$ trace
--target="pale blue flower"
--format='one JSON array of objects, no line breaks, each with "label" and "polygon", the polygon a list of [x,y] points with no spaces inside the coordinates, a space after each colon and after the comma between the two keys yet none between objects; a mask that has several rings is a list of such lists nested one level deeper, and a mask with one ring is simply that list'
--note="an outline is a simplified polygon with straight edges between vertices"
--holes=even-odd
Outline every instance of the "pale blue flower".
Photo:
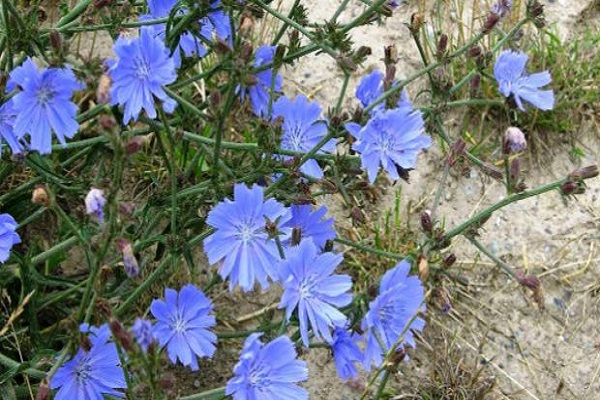
[{"label": "pale blue flower", "polygon": [[22,139],[28,134],[30,138],[29,149],[37,151],[41,154],[51,154],[52,136],[52,131],[63,146],[66,145],[66,138],[71,138],[78,132],[79,124],[75,118],[77,113],[77,106],[72,102],[73,92],[83,89],[83,85],[79,83],[70,67],[60,68],[44,68],[39,70],[31,58],[27,58],[21,66],[15,68],[10,74],[6,89],[9,93],[17,88],[21,89],[11,98],[16,116],[13,128],[14,136],[18,139]]},{"label": "pale blue flower", "polygon": [[16,244],[22,243],[20,237],[16,232],[17,227],[18,225],[12,216],[6,213],[2,213],[0,216],[0,263],[7,261],[10,255],[11,248]]},{"label": "pale blue flower", "polygon": [[397,166],[407,169],[411,169],[415,167],[418,155],[420,151],[429,147],[432,142],[430,137],[424,134],[424,123],[421,111],[413,111],[407,107],[381,110],[373,114],[366,125],[362,127],[355,123],[346,123],[345,127],[357,140],[352,147],[360,153],[362,168],[367,171],[369,182],[374,183],[380,166],[388,173],[392,180],[400,179]]},{"label": "pale blue flower", "polygon": [[333,334],[333,341],[331,345],[333,353],[334,361],[338,375],[342,380],[355,379],[358,375],[358,371],[356,367],[356,363],[361,363],[364,357],[358,345],[362,338],[355,333],[350,333],[345,328],[335,327]]},{"label": "pale blue flower", "polygon": [[[356,92],[356,97],[360,100],[362,107],[367,108],[384,93],[383,79],[385,75],[379,70],[375,68],[372,72],[362,78],[357,87]],[[397,101],[396,108],[412,110],[413,106],[412,102],[410,100],[406,91],[402,89],[401,96]],[[386,104],[384,100],[374,106],[371,111],[371,114],[386,109]]]},{"label": "pale blue flower", "polygon": [[281,241],[285,241],[291,232],[291,228],[284,227],[291,217],[291,213],[289,209],[273,199],[264,200],[264,189],[256,184],[250,189],[244,184],[235,184],[234,189],[234,201],[226,199],[214,207],[209,213],[206,220],[207,224],[215,228],[215,232],[204,240],[204,249],[210,264],[219,264],[219,273],[223,279],[230,279],[230,291],[238,284],[244,291],[252,290],[257,280],[263,289],[269,287],[268,278],[274,281],[279,279],[277,265],[281,259],[276,241],[270,235],[266,228],[267,222],[275,224]]},{"label": "pale blue flower", "polygon": [[324,338],[327,342],[332,342],[331,328],[342,327],[348,322],[346,316],[337,309],[346,306],[352,302],[352,295],[348,292],[352,287],[352,281],[349,275],[332,275],[335,269],[343,259],[342,255],[329,252],[318,254],[318,250],[312,239],[304,240],[297,246],[290,248],[280,266],[284,291],[279,308],[285,308],[287,321],[291,318],[293,312],[297,309],[301,337],[304,345],[308,347],[309,343],[308,330],[310,326],[315,339]]},{"label": "pale blue flower", "polygon": [[[316,102],[309,102],[305,95],[299,95],[293,101],[286,97],[279,98],[273,105],[272,118],[283,117],[281,145],[282,149],[306,153],[310,151],[327,135],[328,129],[325,121],[321,120],[321,106]],[[323,178],[323,172],[316,159],[310,159],[300,167],[300,171],[307,175],[317,179]],[[335,152],[336,146],[334,139],[328,141],[321,147],[317,153],[330,153]],[[290,156],[286,156],[285,159],[290,159]]]},{"label": "pale blue flower", "polygon": [[106,200],[103,190],[96,188],[92,188],[88,193],[85,198],[85,202],[86,210],[87,214],[94,214],[97,218],[100,223],[104,223],[104,214],[103,210]]},{"label": "pale blue flower", "polygon": [[108,341],[110,333],[106,324],[104,328],[97,328],[93,327],[90,336],[91,347],[89,351],[80,348],[74,357],[60,367],[50,381],[50,389],[59,389],[54,396],[54,400],[101,400],[106,395],[122,398],[126,397],[121,390],[127,387],[123,370],[121,366],[116,344]]},{"label": "pale blue flower", "polygon": [[367,341],[365,350],[364,365],[366,369],[370,370],[371,366],[380,367],[386,354],[395,344],[399,345],[396,350],[408,345],[415,347],[414,337],[412,331],[421,331],[425,325],[425,321],[417,316],[408,327],[407,325],[411,319],[420,312],[426,311],[422,305],[424,298],[424,289],[418,276],[408,276],[411,267],[409,261],[403,260],[392,269],[386,272],[380,281],[379,294],[369,305],[369,310],[363,319],[361,328],[365,333]]},{"label": "pale blue flower", "polygon": [[[244,101],[247,94],[249,96],[253,111],[257,116],[264,117],[268,117],[268,107],[270,99],[275,93],[279,93],[282,89],[283,79],[280,74],[276,74],[274,80],[274,84],[271,92],[271,83],[274,69],[270,68],[259,72],[254,76],[257,82],[244,88],[237,87],[237,91],[240,95],[242,101]],[[254,67],[260,67],[273,61],[275,53],[276,46],[263,45],[255,52],[254,61]]]},{"label": "pale blue flower", "polygon": [[175,70],[174,62],[163,42],[157,37],[153,36],[149,29],[141,29],[139,38],[129,38],[119,37],[113,48],[118,59],[109,61],[109,72],[112,80],[111,95],[111,104],[124,106],[123,124],[127,124],[132,119],[137,121],[143,107],[149,118],[155,119],[157,115],[155,107],[155,98],[162,101],[162,106],[166,112],[172,113],[177,105],[175,101],[166,94],[163,87],[175,81],[177,76]]},{"label": "pale blue flower", "polygon": [[307,364],[303,361],[298,360],[294,344],[287,336],[281,336],[266,344],[262,343],[259,339],[263,334],[253,333],[245,341],[239,361],[234,368],[234,376],[228,381],[225,392],[227,396],[232,396],[234,400],[308,400],[308,392],[303,388],[299,387],[296,383],[308,380],[308,371]]},{"label": "pale blue flower", "polygon": [[523,100],[542,110],[551,110],[554,105],[554,95],[552,90],[541,90],[540,88],[551,83],[551,77],[548,71],[527,75],[525,68],[528,58],[527,54],[518,51],[504,50],[499,55],[494,66],[494,74],[499,86],[499,92],[506,97],[512,96],[517,106],[521,111],[525,111]]},{"label": "pale blue flower", "polygon": [[[333,240],[337,235],[334,225],[334,218],[325,218],[327,214],[327,209],[324,205],[313,211],[312,205],[291,205],[292,218],[282,226],[292,229],[292,233],[289,239],[284,242],[285,246],[290,246],[292,240],[298,239],[303,240],[311,238],[316,245],[322,249],[326,244],[328,240]],[[299,235],[295,239],[294,235]]]},{"label": "pale blue flower", "polygon": [[131,329],[132,332],[136,341],[144,353],[146,353],[149,347],[154,341],[154,337],[152,331],[153,327],[151,321],[144,319],[137,317]]},{"label": "pale blue flower", "polygon": [[161,348],[166,346],[169,358],[174,365],[179,360],[184,366],[188,366],[195,371],[199,369],[196,357],[212,357],[216,349],[217,336],[208,329],[216,325],[216,319],[211,313],[213,309],[212,303],[206,295],[192,284],[188,284],[178,292],[169,288],[165,289],[165,301],[156,299],[151,302],[150,311],[157,321],[153,328],[153,335]]}]

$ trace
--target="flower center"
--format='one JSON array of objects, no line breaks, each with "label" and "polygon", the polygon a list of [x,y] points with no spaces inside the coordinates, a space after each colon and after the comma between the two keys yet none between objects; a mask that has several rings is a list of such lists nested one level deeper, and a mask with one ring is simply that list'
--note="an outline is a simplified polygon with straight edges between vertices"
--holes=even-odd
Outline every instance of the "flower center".
[{"label": "flower center", "polygon": [[299,288],[299,296],[304,299],[312,298],[313,297],[313,293],[314,281],[313,279],[309,277],[309,278],[302,281]]},{"label": "flower center", "polygon": [[237,235],[236,233],[237,238],[245,244],[249,242],[253,239],[255,235],[253,227],[250,223],[244,223],[240,225],[239,224]]},{"label": "flower center", "polygon": [[182,315],[178,312],[172,325],[173,330],[178,333],[182,333],[186,331],[187,329],[187,324]]},{"label": "flower center", "polygon": [[304,136],[301,127],[297,126],[292,131],[290,137],[290,143],[292,148],[297,151],[303,150],[304,140]]},{"label": "flower center", "polygon": [[36,96],[39,103],[44,106],[51,102],[55,95],[55,93],[53,89],[49,84],[45,83],[43,83],[38,89],[36,93]]},{"label": "flower center", "polygon": [[267,374],[265,366],[259,365],[253,370],[251,372],[248,378],[248,383],[260,391],[262,391],[263,387],[267,387],[270,383]]},{"label": "flower center", "polygon": [[85,383],[90,378],[91,374],[91,367],[89,363],[89,359],[87,357],[83,357],[76,367],[74,371],[75,377],[77,381],[81,383]]},{"label": "flower center", "polygon": [[147,63],[143,60],[138,60],[135,71],[135,75],[138,79],[143,80],[147,78],[150,74],[150,69]]}]

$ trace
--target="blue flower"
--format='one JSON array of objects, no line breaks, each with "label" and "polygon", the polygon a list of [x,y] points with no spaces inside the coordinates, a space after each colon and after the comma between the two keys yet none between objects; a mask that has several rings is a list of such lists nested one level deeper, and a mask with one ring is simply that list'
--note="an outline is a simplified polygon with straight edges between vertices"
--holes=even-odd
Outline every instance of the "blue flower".
[{"label": "blue flower", "polygon": [[528,57],[525,53],[516,51],[506,50],[501,52],[494,66],[494,74],[499,86],[499,92],[506,97],[513,96],[516,104],[521,111],[525,111],[522,101],[523,100],[542,110],[549,110],[553,108],[554,104],[554,95],[552,90],[541,90],[540,88],[551,83],[551,77],[548,71],[527,75],[525,69]]},{"label": "blue flower", "polygon": [[167,351],[171,362],[175,364],[179,360],[184,366],[188,366],[195,371],[199,369],[196,357],[212,357],[216,349],[215,345],[217,338],[215,334],[208,330],[216,324],[215,316],[209,314],[213,309],[213,305],[203,292],[193,285],[189,283],[178,292],[172,289],[165,289],[165,301],[156,299],[151,302],[150,311],[157,321],[153,328],[153,334],[161,348],[167,345]]},{"label": "blue flower", "polygon": [[48,68],[38,69],[31,58],[27,58],[23,64],[12,71],[8,80],[6,89],[9,92],[19,87],[20,91],[11,98],[16,115],[13,128],[15,138],[22,139],[28,134],[30,138],[29,148],[43,154],[51,154],[52,131],[62,145],[66,145],[66,138],[72,138],[78,130],[80,124],[76,121],[77,107],[72,100],[73,92],[83,88],[76,78],[70,67],[60,68]]},{"label": "blue flower", "polygon": [[374,182],[377,176],[380,164],[393,180],[399,180],[398,166],[406,169],[415,168],[418,153],[423,149],[428,148],[432,142],[430,137],[424,134],[424,122],[420,111],[412,111],[404,106],[399,108],[382,110],[375,113],[363,127],[355,123],[349,123],[345,124],[346,129],[357,139],[353,146],[356,151],[360,152],[362,168],[367,171],[370,183]]},{"label": "blue flower", "polygon": [[131,330],[138,344],[144,353],[146,353],[149,347],[154,341],[154,337],[152,331],[152,325],[151,321],[144,319],[140,318],[136,318]]},{"label": "blue flower", "polygon": [[284,242],[285,246],[290,246],[294,240],[296,245],[302,240],[310,238],[319,248],[323,248],[328,240],[333,240],[337,235],[334,225],[334,218],[324,219],[327,213],[327,209],[324,205],[312,213],[312,206],[308,205],[292,205],[291,210],[292,218],[282,226],[292,229],[292,233],[289,239]]},{"label": "blue flower", "polygon": [[[376,69],[369,74],[364,76],[359,83],[356,90],[356,96],[365,108],[369,106],[383,94],[383,79],[384,75],[380,70]],[[401,96],[397,102],[397,108],[412,110],[413,106],[405,90],[402,90]],[[374,106],[370,113],[372,114],[385,109],[386,103],[383,101]]]},{"label": "blue flower", "polygon": [[119,59],[109,61],[109,72],[112,80],[111,95],[111,104],[124,105],[124,114],[123,123],[127,124],[132,118],[136,121],[143,107],[150,118],[156,118],[157,114],[154,103],[155,97],[163,102],[163,109],[169,113],[173,112],[177,103],[165,93],[163,86],[174,82],[177,76],[173,59],[169,56],[169,52],[160,39],[153,36],[149,29],[141,29],[139,38],[127,38],[119,37],[114,46],[114,51]]},{"label": "blue flower", "polygon": [[[239,86],[237,90],[243,102],[247,94],[249,96],[253,111],[258,116],[267,118],[269,101],[271,98],[271,82],[274,69],[270,68],[259,72],[255,76],[256,82],[246,88],[241,89]],[[254,59],[254,67],[258,67],[273,62],[276,46],[263,45],[256,51]],[[273,94],[282,91],[283,79],[280,74],[276,74],[273,87]]]},{"label": "blue flower", "polygon": [[337,309],[347,305],[353,300],[349,292],[353,284],[349,275],[332,275],[333,271],[341,262],[343,258],[342,254],[326,253],[318,254],[318,250],[313,241],[309,239],[301,242],[298,246],[290,248],[281,264],[282,283],[284,291],[279,308],[286,308],[286,319],[289,320],[294,310],[298,309],[298,317],[302,341],[307,348],[309,344],[308,332],[309,324],[316,339],[323,338],[328,342],[332,341],[330,329],[336,327],[343,327],[347,321],[346,316]]},{"label": "blue flower", "polygon": [[50,388],[58,390],[54,397],[55,400],[96,400],[104,398],[104,394],[121,398],[125,397],[124,393],[116,389],[123,389],[127,387],[123,370],[121,366],[115,343],[108,342],[108,335],[104,332],[109,330],[106,324],[106,329],[96,328],[98,335],[93,329],[90,337],[91,347],[89,351],[80,348],[74,357],[60,367],[50,381]]},{"label": "blue flower", "polygon": [[291,211],[273,199],[264,200],[264,189],[256,184],[250,190],[245,184],[235,184],[234,189],[234,201],[226,199],[214,207],[209,213],[205,222],[217,230],[204,240],[204,248],[210,264],[220,263],[219,273],[223,279],[230,278],[230,291],[238,284],[245,291],[252,290],[257,279],[263,289],[269,286],[267,278],[277,281],[279,277],[276,267],[280,260],[279,251],[275,240],[271,238],[266,229],[267,220],[279,226],[280,240],[285,241],[292,229],[282,227],[291,217]]},{"label": "blue flower", "polygon": [[85,202],[86,210],[87,214],[95,214],[101,224],[104,222],[103,215],[103,208],[106,202],[103,190],[96,188],[92,188],[88,193],[85,198]]},{"label": "blue flower", "polygon": [[336,327],[333,333],[333,339],[332,348],[334,361],[338,375],[342,380],[346,380],[356,378],[358,374],[355,364],[361,362],[364,357],[359,348],[357,342],[362,338],[355,333],[351,334],[344,328]]},{"label": "blue flower", "polygon": [[[279,98],[273,105],[272,115],[274,119],[278,117],[283,117],[281,148],[287,150],[291,150],[301,152],[308,152],[314,148],[327,134],[328,128],[324,121],[319,120],[321,113],[321,108],[317,102],[309,102],[305,95],[299,95],[293,100],[283,97]],[[323,172],[316,160],[310,159],[299,168],[305,174],[311,176],[317,179],[323,178]],[[317,153],[334,152],[336,147],[336,142],[332,139],[323,145]],[[284,159],[289,159],[292,157],[288,156]]]},{"label": "blue flower", "polygon": [[0,215],[0,263],[3,263],[8,260],[10,253],[11,248],[16,244],[22,243],[19,235],[15,231],[18,225],[12,216],[8,214],[4,213]]},{"label": "blue flower", "polygon": [[[231,26],[229,16],[220,8],[220,0],[212,2],[210,6],[210,12],[204,17],[199,20],[200,28],[195,34],[190,32],[184,32],[179,38],[179,43],[172,56],[177,69],[181,66],[181,51],[187,58],[196,55],[203,58],[208,51],[202,41],[211,41],[214,33],[222,39],[227,39],[231,37]],[[166,0],[164,1],[148,0],[148,5],[150,14],[141,16],[140,21],[145,21],[169,17],[171,11],[176,4],[178,0]],[[153,35],[159,37],[164,41],[166,34],[166,24],[155,24],[144,27],[144,29],[150,29]],[[175,14],[181,16],[186,14],[188,10],[184,8],[180,8]]]},{"label": "blue flower", "polygon": [[306,363],[297,359],[297,354],[293,343],[287,336],[281,336],[265,345],[259,339],[262,334],[253,333],[245,341],[240,358],[233,371],[235,375],[228,381],[225,392],[228,395],[232,395],[234,400],[301,400],[308,399],[308,391],[296,385],[297,382],[306,381],[308,377],[308,369]]},{"label": "blue flower", "polygon": [[491,11],[496,14],[500,17],[504,17],[506,15],[510,13],[512,6],[512,0],[497,0],[491,7]]},{"label": "blue flower", "polygon": [[23,152],[23,147],[14,132],[14,126],[17,116],[17,111],[14,107],[12,99],[10,99],[0,107],[0,146],[1,144],[1,138],[7,143],[13,153],[17,154]]},{"label": "blue flower", "polygon": [[384,359],[385,354],[401,339],[402,332],[405,331],[402,341],[398,345],[397,349],[402,348],[406,345],[415,346],[414,336],[411,330],[421,331],[424,327],[425,321],[419,317],[414,318],[408,330],[406,325],[418,312],[425,311],[425,307],[421,305],[424,299],[424,291],[420,279],[416,276],[409,276],[410,264],[407,260],[403,260],[392,269],[386,272],[380,281],[379,295],[369,305],[369,309],[362,322],[362,329],[368,338],[365,350],[364,365],[368,371],[372,365],[380,367]]}]

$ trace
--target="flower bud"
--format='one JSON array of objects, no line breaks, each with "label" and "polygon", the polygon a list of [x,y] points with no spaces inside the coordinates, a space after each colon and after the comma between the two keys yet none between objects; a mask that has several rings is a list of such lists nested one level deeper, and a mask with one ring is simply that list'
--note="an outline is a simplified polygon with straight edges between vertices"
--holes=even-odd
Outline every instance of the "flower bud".
[{"label": "flower bud", "polygon": [[489,34],[498,22],[500,18],[500,16],[494,13],[491,13],[488,17],[482,29],[482,33],[485,34]]},{"label": "flower bud", "polygon": [[32,203],[46,207],[50,206],[50,197],[47,190],[46,186],[42,184],[43,185],[36,185],[36,186],[32,193]]},{"label": "flower bud", "polygon": [[133,346],[133,342],[132,335],[124,328],[122,324],[119,320],[115,318],[111,318],[109,321],[109,326],[111,331],[117,342],[125,351],[130,352],[134,350]]},{"label": "flower bud", "polygon": [[427,233],[431,233],[433,228],[433,226],[431,218],[431,210],[427,210],[423,212],[422,211],[420,220],[423,231]]},{"label": "flower bud", "polygon": [[482,50],[480,46],[474,45],[469,50],[469,55],[474,58],[478,57],[482,54]]},{"label": "flower bud", "polygon": [[348,71],[353,72],[357,70],[357,66],[355,62],[349,57],[346,55],[341,55],[336,58],[336,60],[338,64],[344,71]]},{"label": "flower bud", "polygon": [[443,266],[447,268],[452,266],[456,261],[456,257],[454,253],[449,253],[451,254],[446,255],[443,260],[442,262]]},{"label": "flower bud", "polygon": [[357,206],[354,206],[351,211],[350,216],[352,219],[353,225],[362,225],[366,223],[366,217],[362,210]]},{"label": "flower bud", "polygon": [[481,80],[481,76],[478,72],[470,79],[469,86],[469,93],[471,98],[475,98],[478,97],[479,93],[480,86]]},{"label": "flower bud", "polygon": [[440,60],[445,56],[447,48],[448,42],[448,36],[445,34],[441,34],[437,44],[436,55],[437,59]]},{"label": "flower bud", "polygon": [[240,54],[240,59],[244,65],[248,63],[252,57],[253,51],[253,46],[248,42],[244,42],[241,47]]},{"label": "flower bud", "polygon": [[563,195],[570,195],[581,194],[585,193],[585,187],[580,182],[576,182],[571,180],[568,180],[560,186],[560,190]]},{"label": "flower bud", "polygon": [[599,175],[598,167],[596,165],[592,165],[579,169],[575,170],[569,174],[570,179],[577,181],[593,178]]},{"label": "flower bud", "polygon": [[99,104],[105,104],[109,103],[110,99],[110,91],[112,83],[110,76],[108,74],[104,74],[100,76],[98,82],[98,86],[96,92],[96,102]]},{"label": "flower bud", "polygon": [[126,274],[131,278],[137,276],[139,273],[139,266],[136,258],[133,252],[133,248],[130,242],[122,238],[117,241],[117,246],[119,250],[123,256],[123,262]]},{"label": "flower bud", "polygon": [[219,54],[224,55],[228,54],[231,50],[229,43],[225,40],[217,36],[215,40],[214,39],[215,47],[214,45],[215,52]]},{"label": "flower bud", "polygon": [[88,193],[85,198],[85,202],[86,210],[87,214],[95,214],[100,224],[104,222],[103,215],[103,208],[106,202],[103,190],[93,187]]},{"label": "flower bud", "polygon": [[510,127],[504,132],[502,147],[503,153],[507,155],[513,153],[519,152],[524,150],[527,146],[527,142],[524,134],[519,128],[515,127]]},{"label": "flower bud", "polygon": [[424,22],[423,17],[415,13],[411,15],[411,19],[409,27],[410,30],[413,35],[417,34],[420,30]]},{"label": "flower bud", "polygon": [[39,386],[38,391],[36,395],[35,400],[46,400],[50,399],[50,390],[49,383],[46,377],[40,382]]},{"label": "flower bud", "polygon": [[241,17],[241,21],[240,23],[239,30],[240,36],[246,38],[250,36],[254,28],[254,19],[250,13],[248,12],[244,12]]},{"label": "flower bud", "polygon": [[420,255],[418,259],[417,266],[418,264],[418,271],[419,277],[422,282],[426,281],[429,275],[429,271],[428,260],[426,256]]},{"label": "flower bud", "polygon": [[384,48],[384,59],[385,65],[389,65],[394,64],[398,61],[398,54],[396,46],[393,44]]},{"label": "flower bud", "polygon": [[148,144],[151,140],[154,134],[152,133],[147,135],[138,135],[134,136],[127,141],[124,146],[125,152],[129,155],[135,154],[143,148],[143,146]]},{"label": "flower bud", "polygon": [[94,0],[94,2],[93,4],[95,8],[100,9],[104,7],[109,6],[112,4],[113,0]]},{"label": "flower bud", "polygon": [[50,31],[50,43],[54,50],[58,52],[62,51],[62,38],[60,32],[55,29],[54,29]]}]

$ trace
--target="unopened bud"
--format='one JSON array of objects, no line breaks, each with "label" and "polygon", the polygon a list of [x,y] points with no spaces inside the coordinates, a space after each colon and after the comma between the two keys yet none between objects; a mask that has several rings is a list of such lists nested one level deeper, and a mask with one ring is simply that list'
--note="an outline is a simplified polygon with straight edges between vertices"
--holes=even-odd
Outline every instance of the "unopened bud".
[{"label": "unopened bud", "polygon": [[101,267],[100,272],[100,280],[101,284],[104,284],[109,281],[113,274],[112,269],[107,264],[103,264]]},{"label": "unopened bud", "polygon": [[500,20],[500,16],[494,13],[491,13],[488,17],[482,29],[482,33],[485,34],[489,34],[498,22]]},{"label": "unopened bud", "polygon": [[481,80],[481,75],[477,72],[470,80],[469,86],[470,92],[470,98],[474,98],[478,97],[479,93],[480,86]]},{"label": "unopened bud", "polygon": [[244,42],[241,47],[240,54],[240,58],[243,64],[248,64],[248,63],[252,57],[253,51],[253,46],[248,42]]},{"label": "unopened bud", "polygon": [[481,170],[487,175],[493,178],[498,180],[502,180],[503,176],[502,172],[498,169],[490,164],[485,163],[481,165]]},{"label": "unopened bud", "polygon": [[474,58],[477,57],[478,57],[482,54],[482,50],[480,46],[474,45],[476,46],[472,46],[469,50],[469,55]]},{"label": "unopened bud", "polygon": [[338,64],[344,71],[348,71],[352,72],[357,70],[357,66],[355,62],[349,57],[345,55],[341,55],[336,58],[336,60]]},{"label": "unopened bud", "polygon": [[176,378],[174,374],[169,372],[165,373],[159,377],[158,382],[159,387],[163,389],[164,390],[168,390],[174,388],[177,382]]},{"label": "unopened bud", "polygon": [[100,76],[98,82],[98,86],[96,92],[96,102],[99,104],[105,104],[109,103],[110,99],[110,91],[112,83],[110,76],[106,74]]},{"label": "unopened bud", "polygon": [[112,333],[116,340],[125,351],[130,352],[134,351],[133,343],[133,339],[131,333],[127,331],[119,320],[115,318],[111,318],[109,322],[109,326]]},{"label": "unopened bud", "polygon": [[398,52],[396,46],[393,44],[384,48],[384,61],[386,65],[388,65],[395,64],[398,60]]},{"label": "unopened bud", "polygon": [[442,263],[444,267],[451,267],[456,261],[456,257],[454,253],[450,253],[444,257]]},{"label": "unopened bud", "polygon": [[509,127],[505,132],[503,138],[502,149],[504,154],[509,154],[519,152],[524,150],[527,146],[527,142],[524,134],[519,128],[515,127]]},{"label": "unopened bud", "polygon": [[448,42],[448,36],[445,34],[441,34],[437,44],[436,55],[438,59],[439,60],[440,60],[445,56],[447,48]]},{"label": "unopened bud", "polygon": [[97,298],[94,305],[99,315],[101,315],[103,318],[108,319],[112,318],[112,310],[111,306],[107,300],[103,298]]},{"label": "unopened bud", "polygon": [[135,204],[130,202],[124,202],[119,204],[119,212],[124,216],[128,217],[132,216],[135,210]]},{"label": "unopened bud", "polygon": [[415,13],[411,15],[411,19],[409,28],[411,32],[413,35],[417,34],[420,30],[424,22],[423,17]]},{"label": "unopened bud", "polygon": [[133,248],[131,243],[125,239],[122,238],[117,241],[117,246],[119,250],[123,256],[123,262],[126,274],[131,278],[137,276],[139,273],[139,266],[136,258],[133,252]]},{"label": "unopened bud", "polygon": [[36,186],[32,193],[32,203],[46,207],[50,206],[50,197],[48,193],[47,188],[45,185],[36,185]]},{"label": "unopened bud", "polygon": [[358,59],[363,59],[372,54],[372,50],[370,47],[366,46],[360,46],[356,52],[355,55],[357,58]]},{"label": "unopened bud", "polygon": [[147,135],[138,135],[134,136],[127,141],[124,146],[125,152],[130,155],[134,154],[141,150],[143,146],[148,144],[151,140],[154,134],[149,134]]},{"label": "unopened bud", "polygon": [[431,218],[431,210],[427,210],[423,212],[422,211],[420,219],[421,223],[421,226],[424,232],[428,233],[432,233],[433,226]]},{"label": "unopened bud", "polygon": [[544,5],[543,5],[536,0],[537,1],[529,2],[527,11],[530,17],[533,18],[539,17],[543,15],[544,11]]},{"label": "unopened bud", "polygon": [[350,216],[352,219],[353,225],[362,225],[366,223],[366,217],[362,210],[358,207],[356,206],[354,207],[353,207],[351,211]]},{"label": "unopened bud", "polygon": [[38,391],[36,395],[35,400],[48,400],[50,397],[50,390],[49,383],[46,377],[40,382],[39,386]]},{"label": "unopened bud", "polygon": [[582,183],[573,181],[572,180],[568,180],[560,186],[561,193],[564,195],[572,195],[581,194],[585,193],[585,188]]},{"label": "unopened bud", "polygon": [[58,52],[62,51],[62,38],[60,32],[54,29],[50,31],[50,43],[54,50]]},{"label": "unopened bud", "polygon": [[104,7],[108,6],[112,4],[113,0],[94,0],[94,4],[93,4],[95,8],[100,9]]},{"label": "unopened bud", "polygon": [[250,36],[254,28],[254,19],[250,13],[246,12],[245,11],[242,15],[239,30],[240,35],[245,38]]},{"label": "unopened bud", "polygon": [[116,127],[116,122],[115,118],[111,115],[106,115],[104,114],[100,116],[98,120],[101,127],[108,130],[111,130]]},{"label": "unopened bud", "polygon": [[599,171],[597,166],[596,165],[592,165],[579,169],[575,170],[569,174],[569,176],[572,180],[579,181],[587,179],[593,178],[599,175]]}]

